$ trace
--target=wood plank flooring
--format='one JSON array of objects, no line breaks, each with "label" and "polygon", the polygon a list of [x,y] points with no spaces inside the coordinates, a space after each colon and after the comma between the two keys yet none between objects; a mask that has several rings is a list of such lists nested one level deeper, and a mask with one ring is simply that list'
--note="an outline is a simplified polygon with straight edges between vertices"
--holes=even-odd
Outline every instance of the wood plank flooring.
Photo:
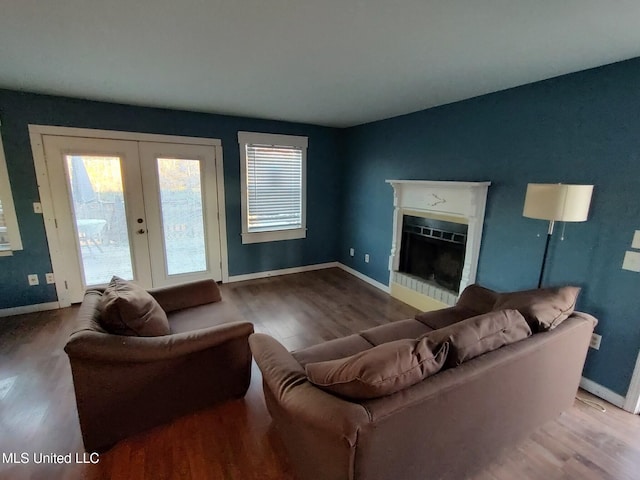
[{"label": "wood plank flooring", "polygon": [[[76,464],[74,454],[84,455],[78,422],[68,359],[62,348],[72,328],[77,307],[0,319],[0,455],[26,452],[31,460],[26,464],[0,463],[0,479],[165,479],[296,480],[279,439],[272,430],[262,395],[260,371],[254,366],[251,387],[244,399],[209,408],[126,440],[101,455],[97,464]],[[223,297],[233,302],[247,320],[253,322],[257,331],[273,335],[290,349],[300,348],[385,323],[411,317],[417,311],[338,269],[317,271],[232,284],[222,286]],[[572,409],[539,429],[527,440],[505,452],[498,460],[476,476],[473,480],[604,479],[640,479],[640,418],[606,404],[606,414],[576,401]],[[72,454],[72,464],[34,463],[33,453]],[[594,398],[585,392],[579,392],[583,397]]]}]

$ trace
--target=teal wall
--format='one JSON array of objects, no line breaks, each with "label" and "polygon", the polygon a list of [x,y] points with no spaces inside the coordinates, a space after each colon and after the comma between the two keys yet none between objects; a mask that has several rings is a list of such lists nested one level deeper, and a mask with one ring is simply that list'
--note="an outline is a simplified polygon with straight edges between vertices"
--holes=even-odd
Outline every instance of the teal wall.
[{"label": "teal wall", "polygon": [[[235,275],[335,261],[337,254],[338,236],[327,232],[325,225],[335,225],[339,218],[340,163],[339,158],[339,130],[309,125],[227,116],[130,106],[22,93],[0,89],[0,120],[7,162],[24,248],[10,257],[0,257],[0,309],[47,302],[56,301],[55,287],[44,284],[44,274],[51,271],[51,267],[42,215],[33,214],[32,203],[39,199],[27,124],[38,124],[214,138],[222,140],[223,149],[229,273]],[[307,239],[247,245],[241,245],[240,180],[239,151],[236,133],[240,130],[308,136],[307,169],[308,178],[307,203]],[[41,285],[29,287],[26,276],[36,272],[41,278]]]},{"label": "teal wall", "polygon": [[[634,231],[640,227],[640,58],[411,114],[352,128],[345,132],[347,162],[343,180],[343,213],[340,261],[386,285],[388,281],[388,263],[392,234],[392,189],[384,179],[415,179],[477,181],[491,181],[477,281],[501,292],[536,287],[548,223],[521,217],[527,182],[595,184],[589,222],[566,224],[565,240],[560,242],[561,224],[552,240],[545,285],[575,284],[583,287],[578,307],[600,318],[596,331],[604,336],[600,351],[590,350],[584,376],[622,395],[626,393],[640,345],[640,274],[621,270],[623,255],[630,246]],[[347,253],[352,246],[358,254],[352,259]],[[369,264],[363,263],[364,252],[372,256]]]}]

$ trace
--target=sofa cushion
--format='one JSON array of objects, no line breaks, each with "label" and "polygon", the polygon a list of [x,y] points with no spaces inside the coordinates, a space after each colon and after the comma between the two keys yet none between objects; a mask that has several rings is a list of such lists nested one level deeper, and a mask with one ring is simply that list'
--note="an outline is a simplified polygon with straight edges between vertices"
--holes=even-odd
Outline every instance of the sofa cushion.
[{"label": "sofa cushion", "polygon": [[179,310],[167,312],[170,328],[173,334],[193,331],[200,329],[207,328],[231,322],[244,321],[244,317],[242,315],[233,304],[224,300],[213,303],[209,303]]},{"label": "sofa cushion", "polygon": [[473,311],[477,315],[487,313],[493,310],[499,295],[499,293],[476,284],[472,284],[465,288],[461,294],[456,304],[456,306],[464,308]]},{"label": "sofa cushion", "polygon": [[336,339],[299,350],[291,353],[294,357],[303,367],[309,363],[328,361],[345,357],[370,349],[373,345],[357,333],[346,337]]},{"label": "sofa cushion", "polygon": [[181,284],[154,288],[148,291],[156,300],[167,314],[170,312],[218,302],[222,300],[220,290],[216,282],[212,279],[194,281]]},{"label": "sofa cushion", "polygon": [[572,286],[557,288],[548,288],[499,294],[493,310],[516,309],[523,315],[534,332],[550,330],[554,328],[571,315],[574,310],[580,288]]},{"label": "sofa cushion", "polygon": [[450,343],[450,351],[447,360],[447,366],[457,366],[468,360],[531,336],[531,330],[522,314],[516,310],[502,310],[488,313],[470,318],[445,328],[434,331],[424,335],[438,345],[446,342]]},{"label": "sofa cushion", "polygon": [[102,296],[99,309],[101,308],[100,323],[105,330],[113,334],[133,336],[155,336],[168,335],[170,331],[167,316],[155,299],[143,288],[133,283],[114,276]]},{"label": "sofa cushion", "polygon": [[443,367],[448,351],[448,342],[437,344],[425,336],[420,340],[404,339],[382,344],[349,357],[329,361],[306,364],[306,373],[310,382],[321,388],[354,400],[376,398],[394,393],[415,384],[436,373]]},{"label": "sofa cushion", "polygon": [[367,341],[373,345],[378,345],[392,341],[403,339],[414,339],[434,329],[414,319],[407,319],[382,325],[365,330],[360,333]]},{"label": "sofa cushion", "polygon": [[424,324],[432,329],[440,329],[474,316],[478,315],[477,311],[455,305],[457,306],[420,313],[415,316],[415,319]]}]

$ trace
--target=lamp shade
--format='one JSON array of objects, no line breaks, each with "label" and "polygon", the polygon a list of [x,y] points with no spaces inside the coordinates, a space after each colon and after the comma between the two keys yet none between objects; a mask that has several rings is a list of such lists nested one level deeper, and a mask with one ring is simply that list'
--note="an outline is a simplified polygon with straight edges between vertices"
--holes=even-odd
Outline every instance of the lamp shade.
[{"label": "lamp shade", "polygon": [[588,214],[593,189],[593,185],[546,184],[528,184],[523,213],[525,217],[552,221],[579,222],[586,221]]}]

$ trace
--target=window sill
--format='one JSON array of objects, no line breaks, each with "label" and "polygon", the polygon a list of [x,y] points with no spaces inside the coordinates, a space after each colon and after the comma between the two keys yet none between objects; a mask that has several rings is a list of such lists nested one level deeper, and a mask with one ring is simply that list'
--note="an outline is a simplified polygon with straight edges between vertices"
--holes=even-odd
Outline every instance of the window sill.
[{"label": "window sill", "polygon": [[306,238],[306,228],[299,228],[297,229],[281,230],[260,232],[242,233],[242,243],[245,244],[269,242]]}]

